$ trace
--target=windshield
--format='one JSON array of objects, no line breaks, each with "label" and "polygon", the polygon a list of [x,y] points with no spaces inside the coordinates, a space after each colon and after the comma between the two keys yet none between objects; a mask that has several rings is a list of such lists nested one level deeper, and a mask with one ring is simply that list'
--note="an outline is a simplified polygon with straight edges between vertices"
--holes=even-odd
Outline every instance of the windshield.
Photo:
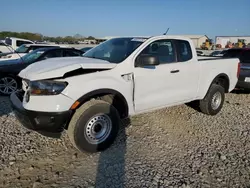
[{"label": "windshield", "polygon": [[144,38],[115,38],[109,40],[86,52],[83,56],[84,57],[86,57],[100,59],[108,61],[112,63],[119,63],[123,61],[125,59],[137,48],[145,41],[148,39]]},{"label": "windshield", "polygon": [[25,63],[32,63],[36,61],[45,51],[40,50],[36,50],[23,56],[22,59],[24,62]]},{"label": "windshield", "polygon": [[22,45],[14,51],[17,53],[26,53],[28,49],[29,48],[25,45]]}]

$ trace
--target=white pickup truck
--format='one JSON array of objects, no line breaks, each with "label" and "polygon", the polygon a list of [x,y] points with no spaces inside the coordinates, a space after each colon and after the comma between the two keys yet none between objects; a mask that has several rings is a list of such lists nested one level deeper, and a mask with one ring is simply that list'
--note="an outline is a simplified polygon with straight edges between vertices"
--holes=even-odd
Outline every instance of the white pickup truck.
[{"label": "white pickup truck", "polygon": [[148,38],[128,37],[111,39],[86,52],[82,57],[54,58],[35,63],[20,72],[19,76],[23,79],[23,90],[12,94],[10,98],[16,116],[25,127],[42,133],[67,131],[70,139],[75,147],[81,151],[94,152],[104,150],[110,146],[116,138],[120,124],[120,119],[141,113],[198,100],[200,109],[204,114],[215,115],[221,110],[224,100],[224,94],[233,90],[237,82],[240,69],[238,59],[206,58],[198,60],[195,49],[190,39],[179,36],[168,36],[162,35]]}]

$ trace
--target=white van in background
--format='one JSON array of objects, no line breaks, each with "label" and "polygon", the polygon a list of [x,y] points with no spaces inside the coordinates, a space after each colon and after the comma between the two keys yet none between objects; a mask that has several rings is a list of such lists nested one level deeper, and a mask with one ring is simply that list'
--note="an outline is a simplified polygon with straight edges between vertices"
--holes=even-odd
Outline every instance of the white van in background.
[{"label": "white van in background", "polygon": [[2,41],[1,40],[0,49],[0,53],[5,53],[12,52],[22,45],[25,44],[34,44],[36,43],[30,40],[24,39],[12,37],[6,37],[4,42]]}]

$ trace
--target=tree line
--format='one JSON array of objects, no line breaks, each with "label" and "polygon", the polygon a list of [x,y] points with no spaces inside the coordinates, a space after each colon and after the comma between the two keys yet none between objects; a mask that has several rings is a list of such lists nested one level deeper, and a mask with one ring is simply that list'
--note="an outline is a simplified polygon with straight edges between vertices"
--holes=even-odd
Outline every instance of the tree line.
[{"label": "tree line", "polygon": [[61,36],[55,37],[43,36],[43,35],[39,33],[21,32],[1,31],[3,32],[0,32],[0,39],[4,40],[7,37],[13,37],[26,39],[39,42],[46,41],[61,43],[63,42],[74,43],[75,43],[80,40],[80,41],[86,39],[96,39],[92,36],[86,37],[82,37],[78,35],[76,36],[78,37],[71,36],[59,37]]}]

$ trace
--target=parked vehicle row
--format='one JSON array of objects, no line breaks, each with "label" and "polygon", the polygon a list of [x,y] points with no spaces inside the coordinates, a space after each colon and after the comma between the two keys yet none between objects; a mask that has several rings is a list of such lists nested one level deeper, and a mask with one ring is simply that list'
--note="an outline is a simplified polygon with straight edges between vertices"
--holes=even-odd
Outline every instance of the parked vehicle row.
[{"label": "parked vehicle row", "polygon": [[85,53],[94,47],[86,47],[79,49],[84,53]]},{"label": "parked vehicle row", "polygon": [[95,152],[107,149],[114,141],[118,132],[121,119],[141,113],[198,100],[200,109],[204,114],[213,115],[219,113],[223,105],[225,93],[232,91],[235,87],[239,77],[240,66],[238,58],[197,58],[197,54],[191,39],[183,37],[162,35],[148,38],[128,37],[111,39],[86,52],[82,57],[53,58],[40,61],[28,66],[20,72],[19,76],[22,80],[22,90],[12,93],[10,97],[15,114],[21,123],[28,128],[43,133],[60,133],[66,129],[70,139],[74,146],[81,151]]},{"label": "parked vehicle row", "polygon": [[34,42],[29,40],[19,38],[11,37],[7,37],[3,43],[3,40],[0,44],[0,53],[7,53],[12,52],[22,45],[25,44],[34,44]]},{"label": "parked vehicle row", "polygon": [[[59,46],[59,45],[42,44],[24,44],[22,45],[14,51],[13,52],[3,53],[0,54],[0,61],[3,61],[13,59],[18,59],[27,54],[28,53],[32,52],[32,51],[40,48],[53,47]],[[65,46],[60,46],[62,47],[67,47]]]},{"label": "parked vehicle row", "polygon": [[14,92],[18,89],[20,89],[22,85],[22,81],[18,76],[19,72],[24,69],[28,66],[36,62],[51,58],[62,57],[69,57],[80,56],[84,53],[82,51],[72,48],[62,48],[58,46],[52,47],[48,47],[44,48],[40,48],[29,53],[18,59],[2,61],[0,61],[0,94],[3,95],[9,95]]},{"label": "parked vehicle row", "polygon": [[248,49],[244,49],[241,53],[240,57],[239,57],[241,65],[240,73],[237,85],[236,84],[236,88],[244,89],[250,91],[250,48]]}]

